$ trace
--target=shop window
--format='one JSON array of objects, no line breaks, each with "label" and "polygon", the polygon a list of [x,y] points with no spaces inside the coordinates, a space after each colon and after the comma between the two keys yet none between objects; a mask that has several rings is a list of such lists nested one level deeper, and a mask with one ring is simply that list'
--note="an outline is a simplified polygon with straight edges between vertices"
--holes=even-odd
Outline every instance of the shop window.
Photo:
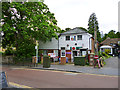
[{"label": "shop window", "polygon": [[70,36],[66,36],[66,41],[70,40]]},{"label": "shop window", "polygon": [[77,35],[77,40],[82,40],[82,35]]}]

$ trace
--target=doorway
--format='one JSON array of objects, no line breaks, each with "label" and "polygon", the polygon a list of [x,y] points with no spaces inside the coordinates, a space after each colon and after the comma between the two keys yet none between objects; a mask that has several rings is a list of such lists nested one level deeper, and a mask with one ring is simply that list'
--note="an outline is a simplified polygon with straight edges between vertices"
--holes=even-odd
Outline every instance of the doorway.
[{"label": "doorway", "polygon": [[77,51],[73,51],[73,57],[76,56],[77,56]]}]

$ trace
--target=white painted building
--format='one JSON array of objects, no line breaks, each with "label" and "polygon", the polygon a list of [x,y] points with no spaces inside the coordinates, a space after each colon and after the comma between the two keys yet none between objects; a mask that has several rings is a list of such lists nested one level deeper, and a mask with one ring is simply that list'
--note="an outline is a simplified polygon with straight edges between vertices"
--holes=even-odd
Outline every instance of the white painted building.
[{"label": "white painted building", "polygon": [[72,29],[66,32],[59,34],[59,39],[57,40],[54,38],[52,38],[52,40],[45,42],[45,43],[41,41],[39,41],[39,49],[42,50],[43,50],[43,54],[54,53],[55,53],[57,57],[59,55],[61,57],[68,57],[68,59],[73,61],[73,57],[76,56],[84,56],[86,55],[86,51],[91,51],[92,47],[92,35],[83,30],[78,28],[73,28],[75,29]]}]

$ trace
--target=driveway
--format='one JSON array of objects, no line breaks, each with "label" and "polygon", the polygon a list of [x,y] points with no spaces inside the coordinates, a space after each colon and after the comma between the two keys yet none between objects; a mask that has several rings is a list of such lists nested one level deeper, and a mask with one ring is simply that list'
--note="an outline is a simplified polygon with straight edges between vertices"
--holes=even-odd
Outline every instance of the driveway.
[{"label": "driveway", "polygon": [[117,68],[118,70],[118,57],[113,57],[105,60],[106,64],[104,67],[105,68],[106,67],[113,68]]}]

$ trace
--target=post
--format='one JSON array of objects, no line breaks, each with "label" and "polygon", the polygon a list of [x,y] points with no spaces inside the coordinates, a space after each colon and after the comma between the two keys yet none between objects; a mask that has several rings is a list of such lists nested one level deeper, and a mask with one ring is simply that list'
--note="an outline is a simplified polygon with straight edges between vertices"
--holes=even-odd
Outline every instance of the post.
[{"label": "post", "polygon": [[97,44],[97,32],[95,24],[95,19],[94,22],[94,49],[95,55],[98,55],[98,51]]},{"label": "post", "polygon": [[36,39],[36,65],[38,62],[38,41]]}]

